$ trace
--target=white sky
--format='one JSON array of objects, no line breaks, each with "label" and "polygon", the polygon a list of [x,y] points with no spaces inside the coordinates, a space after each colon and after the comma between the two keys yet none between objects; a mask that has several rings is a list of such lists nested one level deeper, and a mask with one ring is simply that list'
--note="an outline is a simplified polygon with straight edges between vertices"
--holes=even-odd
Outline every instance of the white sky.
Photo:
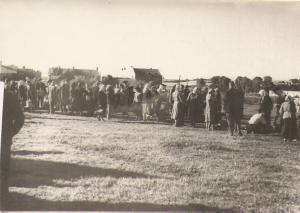
[{"label": "white sky", "polygon": [[115,76],[132,76],[131,72],[122,71],[121,67],[150,67],[159,69],[165,78],[193,78],[202,77],[207,78],[216,75],[224,75],[235,79],[238,75],[251,77],[270,75],[275,79],[287,79],[300,76],[300,3],[254,3],[206,3],[198,1],[133,1],[61,0],[0,0],[0,59],[4,65],[14,64],[41,70],[43,75],[47,75],[49,67],[54,66],[84,68],[94,69],[98,66],[102,74],[111,74]]}]

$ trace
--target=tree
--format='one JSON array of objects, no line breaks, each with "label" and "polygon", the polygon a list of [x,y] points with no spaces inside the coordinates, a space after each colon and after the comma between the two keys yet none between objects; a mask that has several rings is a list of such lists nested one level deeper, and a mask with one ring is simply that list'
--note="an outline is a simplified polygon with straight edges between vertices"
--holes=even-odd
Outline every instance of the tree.
[{"label": "tree", "polygon": [[270,76],[264,76],[264,78],[263,83],[265,88],[269,89],[273,88],[274,85],[272,81],[272,77]]},{"label": "tree", "polygon": [[218,87],[219,85],[220,76],[213,76],[211,79],[211,83],[213,87]]},{"label": "tree", "polygon": [[223,92],[227,90],[228,90],[230,81],[232,80],[224,76],[221,76],[219,84],[219,87],[220,91],[224,91]]},{"label": "tree", "polygon": [[260,77],[255,77],[254,79],[253,77],[252,84],[252,91],[255,92],[259,92],[262,87],[263,83],[263,79]]},{"label": "tree", "polygon": [[235,81],[236,86],[242,89],[243,91],[247,93],[251,91],[252,89],[252,83],[250,79],[246,77],[242,77],[238,76]]},{"label": "tree", "polygon": [[231,81],[230,79],[224,76],[214,76],[211,78],[212,86],[214,87],[218,87],[220,90],[221,91],[223,92],[227,90],[229,86],[229,82]]},{"label": "tree", "polygon": [[289,81],[293,84],[295,84],[300,83],[300,80],[298,79],[290,79]]},{"label": "tree", "polygon": [[114,85],[118,84],[118,80],[112,77],[112,75],[106,75],[108,76],[103,79],[103,83],[107,85],[109,84],[110,85]]},{"label": "tree", "polygon": [[198,87],[202,87],[206,85],[206,83],[204,79],[202,78],[195,80],[197,81],[197,85]]}]

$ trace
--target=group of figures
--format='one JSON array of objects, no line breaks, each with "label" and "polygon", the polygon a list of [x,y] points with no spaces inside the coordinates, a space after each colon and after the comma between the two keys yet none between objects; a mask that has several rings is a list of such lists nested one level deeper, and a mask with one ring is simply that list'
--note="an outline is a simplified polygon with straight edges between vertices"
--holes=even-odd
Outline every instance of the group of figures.
[{"label": "group of figures", "polygon": [[[98,116],[102,121],[105,114],[109,120],[112,111],[116,111],[125,113],[134,112],[137,120],[146,120],[155,116],[159,119],[163,119],[166,116],[173,119],[176,127],[183,126],[185,120],[189,119],[194,128],[197,122],[205,121],[207,130],[214,130],[214,128],[221,125],[222,117],[225,115],[230,135],[234,136],[235,131],[238,135],[242,135],[241,126],[241,120],[243,116],[244,106],[244,93],[242,89],[234,84],[234,82],[230,82],[228,89],[222,96],[218,88],[206,87],[201,88],[195,87],[190,91],[189,87],[177,84],[173,86],[169,92],[163,83],[157,87],[149,83],[132,88],[126,83],[114,86],[110,85],[105,85],[98,81],[91,87],[81,82],[74,82],[70,85],[65,81],[59,86],[52,81],[45,84],[40,81],[33,83],[29,81],[23,81],[15,82],[6,80],[5,82],[1,146],[1,201],[0,205],[2,209],[6,201],[8,190],[8,178],[11,146],[12,142],[12,137],[17,134],[23,125],[24,121],[23,109],[28,107],[41,108],[48,108],[49,113],[53,113],[57,110],[81,114],[86,111],[92,114],[98,113]],[[265,89],[262,93],[259,102],[258,113],[254,114],[248,122],[247,128],[247,132],[262,133],[267,133],[271,131],[281,131],[284,141],[291,140],[297,140],[299,132],[299,124],[297,128],[297,115],[300,111],[300,105],[299,101],[295,103],[296,100],[285,94],[280,90],[276,90],[277,96],[273,101],[269,95],[269,90]],[[274,123],[272,123],[272,113],[275,109]]]},{"label": "group of figures", "polygon": [[[292,97],[284,93],[279,89],[274,91],[277,95],[273,102],[269,94],[269,90],[265,89],[262,93],[259,105],[258,113],[253,115],[250,119],[248,123],[247,130],[248,133],[252,132],[257,133],[267,133],[272,131],[281,132],[284,141],[291,140],[297,141],[299,138],[299,129],[300,127],[297,122],[297,116],[300,112],[300,104],[299,99],[292,98]],[[272,124],[272,112],[274,112],[274,119]]]},{"label": "group of figures", "polygon": [[[176,84],[168,90],[165,84],[155,85],[151,82],[144,85],[140,84],[135,87],[131,86],[126,82],[115,85],[104,84],[98,81],[93,84],[88,84],[80,81],[72,82],[62,81],[59,85],[52,81],[45,83],[38,81],[33,82],[27,81],[14,82],[5,80],[5,84],[6,88],[16,94],[22,107],[37,109],[39,108],[48,109],[50,114],[60,111],[65,113],[93,115],[97,114],[99,120],[104,120],[105,115],[107,119],[111,118],[112,113],[122,113],[128,115],[129,112],[134,113],[137,120],[146,120],[154,118],[160,120],[172,119],[176,127],[183,126],[186,120],[190,120],[193,127],[198,123],[205,121],[207,130],[212,130],[224,126],[223,117],[225,118],[230,134],[233,135],[236,131],[238,135],[242,135],[241,126],[241,119],[243,118],[244,104],[244,92],[239,86],[234,84],[234,82],[230,82],[229,89],[222,94],[217,87],[195,87],[191,89],[188,85]],[[259,102],[258,113],[251,117],[247,128],[247,132],[266,133],[274,130],[281,131],[285,140],[297,138],[297,106],[290,96],[287,96],[279,90],[275,90],[277,96],[275,100],[272,100],[269,95],[269,89],[264,89],[261,95],[261,98]],[[274,123],[271,124],[271,113],[275,109]]]}]

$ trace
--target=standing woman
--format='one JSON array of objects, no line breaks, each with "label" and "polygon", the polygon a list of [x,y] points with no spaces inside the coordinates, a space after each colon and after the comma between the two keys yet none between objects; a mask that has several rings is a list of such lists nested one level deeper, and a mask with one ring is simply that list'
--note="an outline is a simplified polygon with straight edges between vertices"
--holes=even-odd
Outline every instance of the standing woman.
[{"label": "standing woman", "polygon": [[55,108],[54,104],[55,106],[55,94],[56,96],[55,90],[55,86],[53,81],[51,81],[49,86],[48,88],[48,92],[49,108],[49,113],[52,114],[54,113]]},{"label": "standing woman", "polygon": [[176,85],[173,85],[173,86],[170,91],[169,94],[168,99],[169,97],[170,111],[169,109],[171,115],[172,113],[174,101],[173,98],[173,94],[175,91]]},{"label": "standing woman", "polygon": [[176,120],[175,121],[175,126],[178,127],[181,125],[181,116],[182,110],[181,103],[182,105],[182,100],[180,92],[180,85],[176,85],[175,87],[175,91],[172,94],[173,105],[172,112],[172,119]]},{"label": "standing woman", "polygon": [[87,110],[88,114],[91,115],[93,114],[93,103],[92,94],[93,96],[92,90],[89,86],[87,82],[85,85],[84,94],[84,109]]},{"label": "standing woman", "polygon": [[143,95],[140,87],[136,87],[134,90],[134,103],[136,114],[136,118],[137,120],[141,120],[143,119],[142,110],[142,103]]},{"label": "standing woman", "polygon": [[217,87],[215,90],[215,121],[214,121],[217,125],[221,126],[220,122],[221,122],[222,117],[221,113],[222,109],[222,99],[220,91]]},{"label": "standing woman", "polygon": [[143,91],[143,95],[142,108],[143,120],[146,121],[148,116],[150,115],[150,111],[151,105],[152,95],[150,90],[150,86],[147,82],[147,84],[145,84]]},{"label": "standing woman", "polygon": [[71,103],[71,107],[72,115],[76,107],[75,106],[75,100],[76,96],[75,98],[76,83],[74,82],[72,82],[70,90],[70,97]]},{"label": "standing woman", "polygon": [[121,93],[120,85],[116,84],[118,85],[115,85],[114,92],[114,100],[115,98],[114,103],[114,108],[116,108],[120,105]]},{"label": "standing woman", "polygon": [[108,121],[111,117],[112,110],[112,106],[114,99],[114,93],[113,89],[111,85],[107,85],[106,88],[106,95],[107,99],[106,103],[107,103],[106,109],[107,115],[107,119]]},{"label": "standing woman", "polygon": [[210,130],[210,127],[213,131],[214,127],[214,118],[215,106],[214,95],[214,91],[211,87],[211,89],[209,89],[207,94],[206,97],[206,102],[205,115],[206,129]]},{"label": "standing woman", "polygon": [[25,107],[27,96],[26,87],[24,81],[22,80],[21,79],[18,83],[18,98],[23,109],[24,105]]},{"label": "standing woman", "polygon": [[195,127],[196,127],[196,123],[199,117],[199,100],[198,87],[194,87],[192,92],[188,95],[187,102],[187,103],[189,110],[189,114],[191,121],[192,126]]},{"label": "standing woman", "polygon": [[41,82],[37,90],[37,102],[38,108],[43,108],[44,106],[44,98],[46,94],[46,85],[45,87],[44,83]]},{"label": "standing woman", "polygon": [[283,103],[282,104],[279,111],[283,119],[282,135],[284,139],[284,141],[291,140],[297,140],[297,131],[296,112],[296,108],[294,103],[289,96],[286,96],[285,98],[285,102]]},{"label": "standing woman", "polygon": [[107,96],[105,90],[105,85],[100,85],[97,99],[98,100],[97,107],[101,107],[103,110],[103,114],[106,114],[107,100]]},{"label": "standing woman", "polygon": [[62,112],[66,112],[67,110],[67,106],[69,103],[70,90],[69,85],[66,80],[64,80],[60,88],[60,108]]},{"label": "standing woman", "polygon": [[75,94],[74,101],[75,111],[78,112],[78,110],[81,117],[82,113],[84,105],[84,92],[83,83],[78,81],[77,86],[75,90]]}]

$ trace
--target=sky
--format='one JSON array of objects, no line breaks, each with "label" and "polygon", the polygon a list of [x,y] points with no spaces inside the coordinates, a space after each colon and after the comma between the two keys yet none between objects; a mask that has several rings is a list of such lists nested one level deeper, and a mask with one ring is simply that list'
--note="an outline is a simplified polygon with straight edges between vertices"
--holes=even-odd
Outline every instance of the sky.
[{"label": "sky", "polygon": [[[300,2],[230,2],[226,1],[212,2],[185,0],[156,0],[152,1],[118,0],[0,0],[0,59],[4,65],[17,65],[40,70],[44,76],[48,75],[49,67],[57,66],[90,69],[98,68],[102,75],[110,74],[114,76],[125,77],[132,77],[133,73],[128,67],[158,68],[164,77],[168,79],[205,78],[209,78],[216,75],[224,75],[233,79],[240,75],[250,77],[271,75],[275,80],[286,80],[292,78],[300,78]],[[121,70],[124,66],[128,70]]]}]

